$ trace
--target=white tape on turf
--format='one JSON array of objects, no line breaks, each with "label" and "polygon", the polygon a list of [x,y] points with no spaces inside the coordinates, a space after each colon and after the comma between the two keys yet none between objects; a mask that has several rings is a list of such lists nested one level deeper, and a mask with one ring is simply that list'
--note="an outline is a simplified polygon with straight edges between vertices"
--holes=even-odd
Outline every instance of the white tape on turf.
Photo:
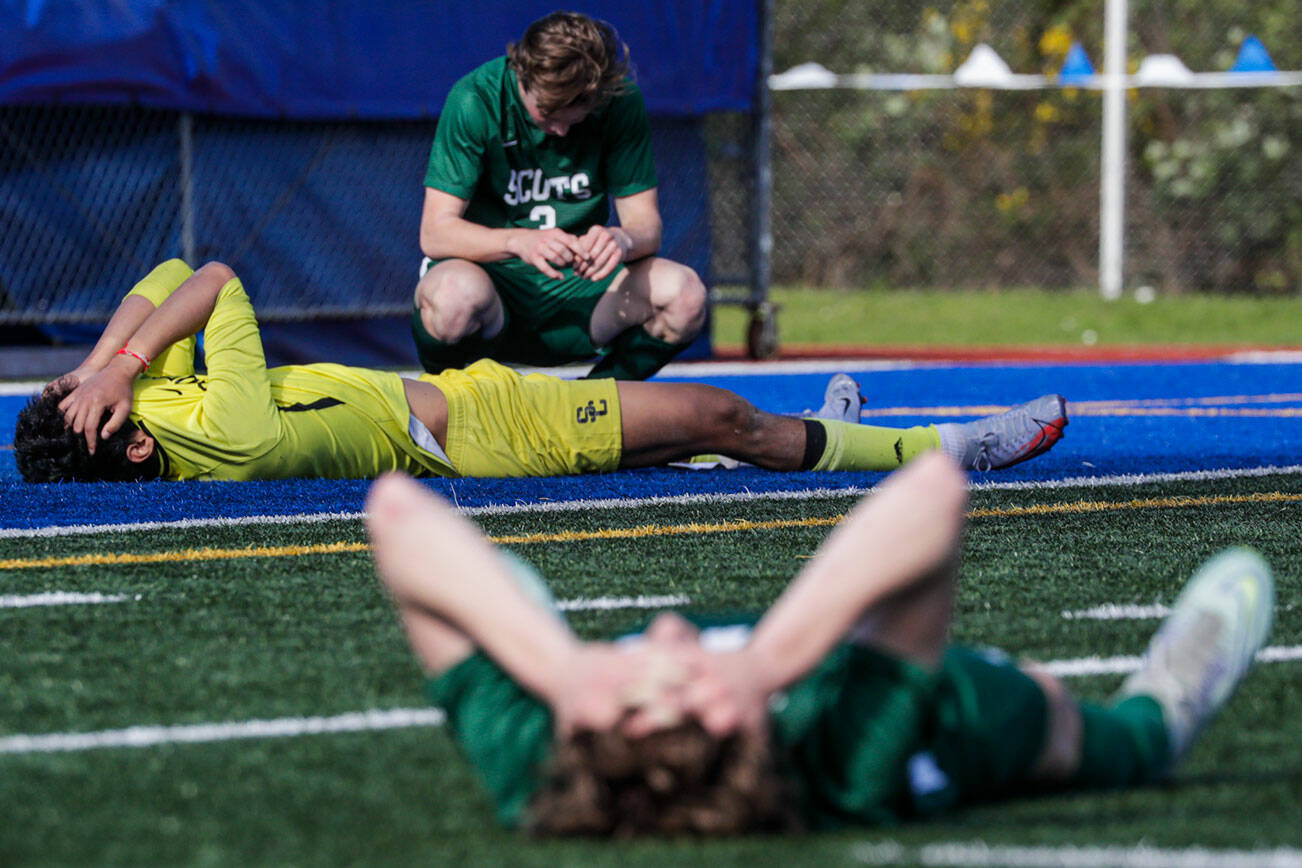
[{"label": "white tape on turf", "polygon": [[1077,846],[1067,845],[1043,846],[993,845],[978,841],[907,846],[892,842],[858,845],[852,848],[851,855],[856,862],[869,865],[903,865],[948,866],[952,868],[981,868],[986,865],[1001,868],[1302,868],[1302,850],[1289,848],[1242,850],[1195,848],[1171,849],[1146,846]]},{"label": "white tape on turf", "polygon": [[[871,486],[852,486],[843,488],[817,488],[792,491],[748,492],[659,496],[636,498],[586,499],[463,507],[458,510],[468,516],[524,514],[605,509],[645,508],[649,506],[736,503],[763,501],[796,501],[833,497],[858,497],[871,490]],[[334,521],[355,521],[366,517],[363,512],[325,512],[321,513],[271,515],[131,523],[65,525],[36,528],[0,528],[0,538],[38,538],[167,529],[184,529],[272,524],[320,523]],[[1216,480],[1302,474],[1302,464],[1251,468],[1192,471],[1169,473],[1076,477],[1058,480],[1010,482],[972,483],[969,488],[979,491],[1051,489],[1081,487],[1133,486],[1151,483]]]}]

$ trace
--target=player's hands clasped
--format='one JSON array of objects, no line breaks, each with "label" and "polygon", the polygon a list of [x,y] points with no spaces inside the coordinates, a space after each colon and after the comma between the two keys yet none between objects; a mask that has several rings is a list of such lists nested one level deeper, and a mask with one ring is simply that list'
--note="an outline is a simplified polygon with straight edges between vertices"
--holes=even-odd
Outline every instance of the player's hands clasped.
[{"label": "player's hands clasped", "polygon": [[[100,439],[107,438],[120,429],[129,416],[133,396],[132,383],[140,370],[139,361],[129,356],[118,356],[105,368],[78,381],[69,393],[65,395],[59,406],[69,427],[76,433],[84,433],[89,451],[93,455]],[[107,409],[111,417],[100,427],[99,422]],[[56,383],[63,383],[77,374],[74,372],[61,378]]]},{"label": "player's hands clasped", "polygon": [[594,281],[602,280],[614,271],[624,260],[633,243],[627,232],[619,227],[609,227],[601,225],[594,225],[579,239],[586,252],[575,261],[574,269],[577,276]]},{"label": "player's hands clasped", "polygon": [[586,254],[587,248],[583,246],[579,238],[561,229],[527,230],[516,235],[508,245],[508,249],[520,259],[532,265],[551,279],[563,279],[563,275],[555,266],[573,266],[579,257]]}]

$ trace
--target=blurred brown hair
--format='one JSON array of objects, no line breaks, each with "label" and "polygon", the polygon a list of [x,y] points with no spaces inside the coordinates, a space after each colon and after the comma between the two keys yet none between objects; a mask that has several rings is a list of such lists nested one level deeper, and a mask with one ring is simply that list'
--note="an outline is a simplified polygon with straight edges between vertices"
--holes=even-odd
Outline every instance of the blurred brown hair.
[{"label": "blurred brown hair", "polygon": [[573,106],[598,107],[626,89],[626,80],[631,73],[628,50],[609,23],[577,13],[560,11],[552,13],[532,23],[519,41],[508,45],[508,60],[522,87],[537,99],[539,109],[545,114]]},{"label": "blurred brown hair", "polygon": [[710,735],[694,719],[634,740],[613,731],[582,731],[557,744],[550,774],[532,801],[526,826],[532,834],[561,836],[580,835],[627,837],[635,835],[729,835],[749,832],[789,830],[798,826],[787,782],[775,772],[771,752],[762,736],[737,733],[722,738]]}]

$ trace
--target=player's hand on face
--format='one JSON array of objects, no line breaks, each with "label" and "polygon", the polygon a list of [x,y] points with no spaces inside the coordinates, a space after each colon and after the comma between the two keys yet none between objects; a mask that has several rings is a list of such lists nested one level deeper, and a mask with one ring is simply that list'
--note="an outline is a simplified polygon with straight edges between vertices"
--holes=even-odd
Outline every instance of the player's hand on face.
[{"label": "player's hand on face", "polygon": [[559,280],[564,277],[555,266],[565,266],[572,265],[584,250],[579,238],[561,229],[552,229],[529,230],[516,240],[513,251],[520,259],[532,265],[548,277]]},{"label": "player's hand on face", "polygon": [[575,263],[575,272],[578,276],[594,281],[602,280],[614,271],[632,248],[632,240],[624,230],[618,227],[594,225],[579,239],[585,251]]},{"label": "player's hand on face", "polygon": [[[69,427],[78,434],[84,434],[89,451],[93,455],[101,438],[107,438],[120,429],[128,417],[132,404],[133,392],[131,384],[139,370],[138,363],[129,357],[123,356],[102,370],[89,376],[69,392],[58,405]],[[110,412],[110,418],[103,425],[99,424],[106,410]]]}]

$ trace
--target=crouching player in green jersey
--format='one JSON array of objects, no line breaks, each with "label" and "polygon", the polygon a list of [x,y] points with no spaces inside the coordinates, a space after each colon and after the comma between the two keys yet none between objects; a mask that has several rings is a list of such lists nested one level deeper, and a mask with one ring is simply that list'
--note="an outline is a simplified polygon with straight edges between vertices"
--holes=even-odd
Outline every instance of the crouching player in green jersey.
[{"label": "crouching player in green jersey", "polygon": [[[546,476],[660,464],[704,453],[719,454],[771,469],[889,470],[927,450],[943,448],[977,470],[1006,466],[1044,452],[1059,439],[1066,421],[1064,400],[1054,394],[978,422],[896,429],[862,425],[842,419],[796,418],[762,412],[732,392],[704,385],[559,379],[538,374],[524,376],[487,359],[468,368],[410,379],[392,373],[332,364],[294,365],[267,369],[252,304],[230,267],[212,262],[195,272],[178,259],[159,265],[128,293],[85,363],[51,384],[20,413],[14,436],[15,463],[26,481],[167,479],[370,478],[393,469],[420,476]],[[846,406],[848,419],[857,420],[859,396],[854,381],[838,376],[832,390],[850,391],[832,403]],[[206,374],[195,373],[195,334],[203,329]]]},{"label": "crouching player in green jersey", "polygon": [[1055,677],[997,654],[947,646],[965,501],[965,477],[951,460],[933,453],[897,472],[849,514],[759,623],[697,628],[675,614],[660,615],[644,633],[609,643],[581,642],[564,624],[536,573],[490,546],[477,528],[424,488],[396,474],[377,481],[367,499],[368,522],[377,568],[429,678],[429,696],[446,711],[449,728],[495,800],[500,819],[547,834],[732,833],[797,826],[820,828],[927,817],[965,804],[1052,789],[1137,786],[1166,776],[1243,676],[1269,633],[1275,594],[1263,560],[1245,549],[1231,550],[1207,563],[1182,593],[1138,669],[1108,704],[1077,703]]},{"label": "crouching player in green jersey", "polygon": [[[439,119],[428,165],[419,240],[424,257],[411,324],[422,366],[432,374],[485,357],[531,365],[586,360],[604,354],[588,376],[644,380],[674,357],[700,332],[705,321],[706,289],[692,268],[658,256],[662,232],[647,106],[631,75],[627,48],[608,24],[577,13],[557,12],[534,22],[504,56],[485,63],[459,80],[449,92]],[[619,225],[606,225],[612,205]]]}]

